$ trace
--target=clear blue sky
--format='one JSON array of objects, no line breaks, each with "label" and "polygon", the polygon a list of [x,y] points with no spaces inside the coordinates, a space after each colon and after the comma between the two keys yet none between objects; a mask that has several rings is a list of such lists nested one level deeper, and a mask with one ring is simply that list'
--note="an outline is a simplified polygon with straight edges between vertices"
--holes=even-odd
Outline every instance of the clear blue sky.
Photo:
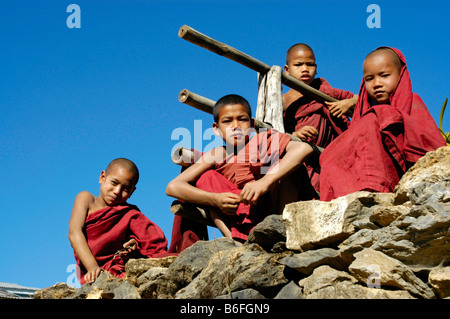
[{"label": "clear blue sky", "polygon": [[[264,0],[254,1],[161,1],[34,0],[1,0],[0,5],[0,104],[2,124],[0,128],[1,205],[0,242],[0,281],[41,288],[65,281],[71,273],[65,269],[75,262],[67,236],[70,214],[75,196],[84,189],[98,195],[100,173],[113,158],[127,157],[135,161],[142,174],[135,193],[128,202],[135,204],[170,237],[173,217],[169,209],[172,199],[165,195],[166,184],[179,173],[179,167],[171,163],[170,151],[179,140],[171,140],[171,134],[177,128],[186,128],[193,131],[194,120],[202,120],[203,130],[211,126],[211,116],[178,102],[178,93],[185,88],[215,100],[228,93],[242,94],[255,108],[257,92],[257,76],[255,72],[179,38],[178,30],[184,24],[242,51],[270,65],[284,65],[286,49],[296,42],[306,42],[315,50],[318,66],[318,75],[327,79],[332,86],[358,93],[362,76],[361,65],[366,54],[381,45],[397,47],[405,54],[415,91],[420,95],[437,122],[442,103],[450,93],[449,78],[450,73],[449,62],[450,42],[448,38],[450,5],[448,1],[333,1]],[[81,28],[67,28],[67,6],[74,3],[81,7]],[[370,3],[379,4],[381,11],[381,28],[369,28],[365,22],[370,14],[366,10]],[[444,128],[449,131],[450,113],[446,113]]]}]

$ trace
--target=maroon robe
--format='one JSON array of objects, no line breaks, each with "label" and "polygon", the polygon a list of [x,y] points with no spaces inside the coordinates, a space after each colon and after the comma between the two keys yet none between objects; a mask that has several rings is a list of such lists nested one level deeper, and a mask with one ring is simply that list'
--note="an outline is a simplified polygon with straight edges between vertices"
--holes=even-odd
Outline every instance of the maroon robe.
[{"label": "maroon robe", "polygon": [[[275,130],[267,130],[259,133],[253,136],[245,146],[237,154],[231,153],[220,163],[216,165],[215,170],[211,170],[204,173],[196,183],[196,187],[211,192],[232,192],[239,195],[243,187],[249,182],[260,179],[275,164],[279,161],[291,139],[287,134],[280,133]],[[235,215],[230,218],[230,228],[233,238],[238,240],[245,241],[254,226],[270,213],[270,200],[269,196],[263,196],[256,206],[241,203]]]},{"label": "maroon robe", "polygon": [[[97,262],[100,267],[118,277],[124,276],[125,263],[131,257],[135,258],[154,257],[162,257],[170,255],[177,255],[167,253],[167,241],[162,230],[155,224],[148,219],[136,206],[124,203],[120,205],[106,207],[89,214],[86,218],[84,231],[88,245]],[[123,248],[123,244],[133,238],[137,241],[137,249],[126,258],[122,258],[114,255],[117,251]],[[85,268],[74,251],[75,258],[79,267],[80,271],[78,278],[81,284],[85,283],[84,276],[87,272]]]},{"label": "maroon robe", "polygon": [[[284,113],[284,124],[286,132],[291,133],[299,130],[305,126],[312,126],[318,130],[318,135],[307,139],[306,142],[314,144],[323,148],[327,147],[331,142],[346,130],[350,122],[347,116],[336,117],[332,116],[326,104],[315,100],[309,96],[305,95],[291,103],[286,109]],[[324,78],[317,78],[311,84],[311,86],[326,94],[339,100],[352,98],[354,96],[352,92],[333,88]],[[319,183],[320,167],[318,161],[311,158],[305,163],[307,168],[309,177],[314,188],[319,192]]]},{"label": "maroon robe", "polygon": [[412,85],[404,56],[399,50],[392,49],[399,57],[402,63],[400,79],[396,89],[390,96],[390,104],[371,105],[363,80],[360,88],[359,97],[349,129],[332,142],[321,155],[320,160],[321,169],[320,182],[320,199],[326,201],[360,190],[367,190],[377,192],[391,192],[398,183],[402,175],[421,157],[428,151],[432,151],[446,144],[426,106],[418,95],[412,92]]}]

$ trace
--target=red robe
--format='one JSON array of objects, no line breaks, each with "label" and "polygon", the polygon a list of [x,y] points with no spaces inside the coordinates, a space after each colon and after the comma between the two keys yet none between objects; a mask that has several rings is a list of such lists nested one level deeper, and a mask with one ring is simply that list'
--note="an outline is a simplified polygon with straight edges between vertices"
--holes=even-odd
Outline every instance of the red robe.
[{"label": "red robe", "polygon": [[400,79],[396,89],[390,96],[390,104],[376,105],[371,105],[363,80],[360,89],[358,101],[354,111],[354,115],[349,129],[332,142],[320,156],[321,173],[320,178],[320,199],[326,201],[360,190],[367,190],[377,192],[391,192],[398,183],[402,175],[421,157],[428,151],[432,151],[446,144],[426,106],[418,95],[412,92],[412,85],[404,56],[400,51],[391,48],[399,57],[402,63]]},{"label": "red robe", "polygon": [[[101,268],[119,277],[124,276],[125,263],[131,257],[135,258],[154,257],[162,257],[175,254],[167,254],[167,241],[162,230],[155,224],[148,219],[136,206],[127,204],[114,206],[109,206],[89,214],[86,218],[84,232],[87,239],[88,245],[98,264]],[[117,251],[123,248],[123,244],[133,238],[137,241],[137,249],[127,258],[122,259],[118,256],[114,256]],[[75,258],[80,269],[80,273],[78,277],[81,284],[85,284],[84,277],[87,271],[74,251]]]},{"label": "red robe", "polygon": [[[196,184],[197,187],[206,191],[218,193],[223,192],[232,192],[239,195],[243,187],[249,182],[260,179],[273,165],[277,163],[282,156],[288,143],[292,140],[288,135],[280,133],[274,130],[270,130],[259,133],[253,136],[245,146],[236,154],[232,153],[227,156],[224,161],[216,165],[215,170],[211,170],[204,173],[199,179]],[[230,228],[233,238],[245,241],[254,226],[270,213],[270,207],[269,196],[263,196],[256,206],[240,204],[235,215],[230,218]]]},{"label": "red robe", "polygon": [[208,236],[207,225],[202,223],[196,222],[184,217],[178,215],[174,215],[171,240],[170,245],[168,252],[171,253],[180,253],[192,245],[196,242],[200,240],[209,240]]},{"label": "red robe", "polygon": [[[346,130],[350,122],[347,116],[342,116],[338,118],[331,115],[327,105],[321,102],[317,101],[310,97],[305,95],[291,103],[286,109],[284,113],[284,124],[286,132],[291,133],[299,130],[305,126],[312,126],[318,130],[318,135],[306,140],[308,142],[324,148],[328,146],[331,142]],[[311,86],[326,94],[339,100],[353,98],[353,93],[343,90],[333,88],[324,78],[317,78],[311,84]],[[309,177],[314,188],[319,192],[319,183],[320,167],[318,161],[314,162],[311,158],[305,164],[307,168]]]},{"label": "red robe", "polygon": [[[208,232],[206,224],[200,223],[178,215],[174,215],[170,245],[168,252],[172,253],[180,253],[192,245],[196,242],[200,240],[209,240]],[[203,152],[199,151],[195,149],[189,149],[193,152],[193,156],[191,160],[191,164],[193,164],[203,156]],[[182,167],[180,172],[183,172],[187,167]]]}]

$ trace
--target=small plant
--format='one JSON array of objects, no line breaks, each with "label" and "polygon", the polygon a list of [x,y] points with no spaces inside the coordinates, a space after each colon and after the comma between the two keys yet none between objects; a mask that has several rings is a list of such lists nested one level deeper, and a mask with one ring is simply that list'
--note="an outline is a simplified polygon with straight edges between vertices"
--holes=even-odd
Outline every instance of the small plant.
[{"label": "small plant", "polygon": [[449,144],[450,146],[450,131],[446,132],[444,132],[443,127],[443,119],[445,110],[447,105],[448,99],[448,97],[447,97],[441,109],[439,123],[439,128],[448,146]]}]

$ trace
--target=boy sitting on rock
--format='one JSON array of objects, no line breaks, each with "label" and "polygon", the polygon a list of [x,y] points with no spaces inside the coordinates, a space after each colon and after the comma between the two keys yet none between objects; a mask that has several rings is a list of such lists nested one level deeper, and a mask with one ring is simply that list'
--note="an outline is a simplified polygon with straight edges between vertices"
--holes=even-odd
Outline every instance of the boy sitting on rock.
[{"label": "boy sitting on rock", "polygon": [[213,126],[215,134],[224,140],[225,145],[204,153],[202,157],[168,184],[166,194],[180,200],[206,206],[212,220],[226,238],[232,238],[238,242],[245,241],[254,226],[269,214],[282,212],[283,207],[288,203],[296,201],[300,198],[298,190],[289,177],[304,161],[312,152],[312,147],[302,142],[292,141],[290,137],[275,130],[269,130],[250,136],[255,131],[249,103],[242,97],[238,95],[227,95],[218,100],[214,107],[214,121]]},{"label": "boy sitting on rock", "polygon": [[161,229],[147,218],[137,207],[126,202],[134,192],[139,178],[139,173],[135,164],[127,159],[119,158],[112,161],[100,175],[100,193],[97,197],[86,191],[80,192],[75,199],[69,225],[69,237],[80,272],[79,280],[81,284],[93,283],[103,269],[119,277],[123,277],[126,261],[131,257],[132,253],[141,257],[160,257],[167,256],[167,241]]}]

